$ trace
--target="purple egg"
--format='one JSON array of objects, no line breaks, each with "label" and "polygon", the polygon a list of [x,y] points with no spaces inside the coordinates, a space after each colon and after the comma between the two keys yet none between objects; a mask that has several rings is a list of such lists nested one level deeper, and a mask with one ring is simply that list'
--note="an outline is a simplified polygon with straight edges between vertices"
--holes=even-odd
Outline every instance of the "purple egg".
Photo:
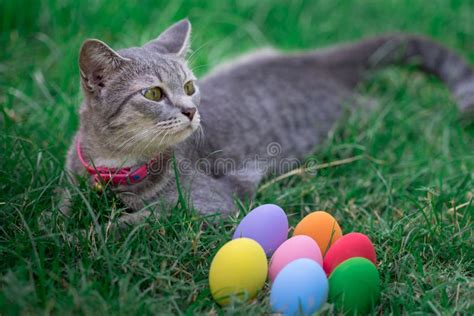
[{"label": "purple egg", "polygon": [[267,256],[271,256],[276,249],[285,241],[287,240],[288,230],[288,219],[283,209],[276,205],[272,204],[265,204],[254,209],[246,215],[237,227],[233,235],[233,239],[245,237],[252,239],[259,243],[264,250]]}]

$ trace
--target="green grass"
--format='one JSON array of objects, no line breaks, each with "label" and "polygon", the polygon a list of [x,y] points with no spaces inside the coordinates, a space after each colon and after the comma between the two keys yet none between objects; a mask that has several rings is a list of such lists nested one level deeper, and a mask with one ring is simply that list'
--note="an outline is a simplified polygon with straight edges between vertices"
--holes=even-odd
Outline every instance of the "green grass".
[{"label": "green grass", "polygon": [[[194,68],[199,76],[226,59],[257,47],[272,45],[286,50],[318,47],[389,31],[408,31],[430,35],[458,51],[474,64],[474,2],[461,0],[441,1],[378,0],[356,1],[335,0],[278,2],[252,0],[234,1],[89,1],[49,1],[3,0],[0,4],[0,314],[243,314],[270,313],[267,285],[255,302],[221,309],[210,298],[207,279],[210,262],[217,249],[228,240],[237,222],[253,206],[264,203],[277,203],[287,211],[293,226],[305,214],[318,208],[334,214],[345,232],[356,231],[368,234],[376,245],[382,282],[382,298],[374,313],[413,314],[467,314],[473,312],[473,244],[472,223],[474,187],[474,129],[461,126],[457,119],[458,113],[446,88],[437,80],[408,69],[389,69],[378,74],[360,88],[381,103],[372,113],[355,113],[337,127],[327,141],[316,148],[312,158],[325,163],[359,155],[372,157],[320,171],[317,176],[291,177],[262,190],[251,206],[245,202],[239,215],[203,229],[209,219],[200,217],[190,210],[177,208],[159,220],[149,219],[148,224],[129,229],[117,239],[103,225],[95,226],[95,218],[123,212],[110,195],[99,196],[81,186],[74,221],[58,216],[56,192],[60,182],[66,149],[78,124],[77,110],[81,100],[76,62],[80,44],[86,37],[98,37],[116,48],[141,44],[154,37],[173,21],[188,15],[193,24]],[[326,304],[323,313],[333,314],[333,306]],[[80,228],[86,228],[88,235],[82,237]],[[41,229],[40,221],[46,221],[46,229]],[[51,219],[44,215],[52,211]]]}]

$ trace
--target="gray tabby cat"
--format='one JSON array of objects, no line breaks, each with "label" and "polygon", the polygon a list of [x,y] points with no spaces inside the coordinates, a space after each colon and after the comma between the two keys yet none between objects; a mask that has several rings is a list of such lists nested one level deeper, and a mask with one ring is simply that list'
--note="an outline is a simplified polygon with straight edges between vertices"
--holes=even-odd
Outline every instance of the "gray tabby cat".
[{"label": "gray tabby cat", "polygon": [[[289,54],[268,50],[254,53],[218,68],[199,81],[194,77],[185,60],[189,47],[191,26],[188,20],[182,20],[166,30],[156,39],[142,46],[115,51],[99,40],[86,40],[81,48],[79,62],[84,101],[80,110],[80,128],[68,153],[67,168],[73,175],[88,175],[92,183],[102,181],[93,168],[106,167],[105,173],[126,167],[132,172],[145,165],[146,173],[140,181],[131,181],[128,177],[125,182],[110,186],[133,212],[122,217],[121,223],[132,223],[178,200],[177,178],[192,206],[202,213],[218,212],[228,213],[234,210],[233,198],[251,198],[262,178],[269,172],[278,174],[283,169],[277,167],[285,160],[300,160],[325,138],[328,132],[345,110],[362,104],[353,90],[369,69],[397,63],[402,64],[417,60],[421,69],[437,76],[449,87],[463,115],[472,114],[474,107],[474,72],[460,56],[429,39],[410,35],[396,35],[384,36],[323,50]],[[188,166],[176,179],[174,167],[182,164]],[[268,149],[269,144],[277,145],[275,153]]]}]

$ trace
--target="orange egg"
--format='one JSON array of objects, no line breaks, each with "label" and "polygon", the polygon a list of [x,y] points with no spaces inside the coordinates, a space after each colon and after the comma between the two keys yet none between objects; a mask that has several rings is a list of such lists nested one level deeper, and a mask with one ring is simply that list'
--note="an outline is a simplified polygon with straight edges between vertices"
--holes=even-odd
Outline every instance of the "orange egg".
[{"label": "orange egg", "polygon": [[329,247],[337,240],[342,236],[342,232],[340,227],[334,217],[328,213],[323,211],[318,211],[310,213],[306,216],[299,222],[295,228],[293,235],[306,235],[314,239],[317,243],[323,255],[324,255]]}]

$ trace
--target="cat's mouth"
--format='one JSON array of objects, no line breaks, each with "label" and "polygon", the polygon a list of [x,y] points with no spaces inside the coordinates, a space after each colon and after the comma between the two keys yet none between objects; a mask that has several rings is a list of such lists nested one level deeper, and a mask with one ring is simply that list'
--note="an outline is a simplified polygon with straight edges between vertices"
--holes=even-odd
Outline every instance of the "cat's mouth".
[{"label": "cat's mouth", "polygon": [[[190,136],[199,128],[200,124],[200,116],[199,112],[196,112],[192,120],[187,119],[173,119],[173,123],[166,126],[165,139],[163,143],[169,146],[175,145],[180,143]],[[158,131],[162,133],[162,131]]]}]

